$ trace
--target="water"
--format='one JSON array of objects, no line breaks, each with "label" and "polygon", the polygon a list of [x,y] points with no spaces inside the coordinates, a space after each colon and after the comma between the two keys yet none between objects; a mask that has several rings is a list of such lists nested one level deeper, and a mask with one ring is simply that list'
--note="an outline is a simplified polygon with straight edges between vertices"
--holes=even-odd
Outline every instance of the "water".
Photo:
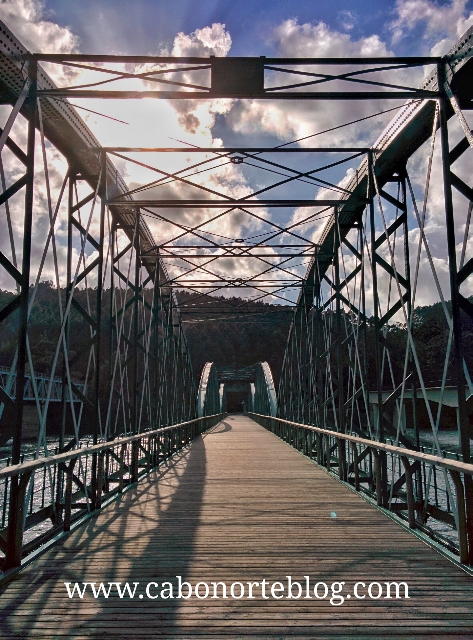
[{"label": "water", "polygon": [[[48,469],[41,469],[36,472],[30,481],[27,493],[28,501],[27,515],[38,511],[43,508],[55,503],[56,482],[57,468],[53,467]],[[0,501],[1,506],[0,521],[2,530],[8,523],[8,513],[7,509],[9,488],[9,480],[0,480]],[[39,524],[26,530],[24,534],[23,542],[27,543],[51,529],[54,525],[49,518]],[[38,458],[48,457],[59,453],[59,438],[49,437],[46,441],[46,452],[43,446],[39,452]],[[22,444],[21,462],[34,461],[38,443],[31,441]],[[0,470],[11,465],[11,444],[8,443],[0,448]],[[93,445],[92,436],[86,436],[80,440],[80,449]],[[89,470],[88,463],[86,467],[82,470],[86,475]]]}]

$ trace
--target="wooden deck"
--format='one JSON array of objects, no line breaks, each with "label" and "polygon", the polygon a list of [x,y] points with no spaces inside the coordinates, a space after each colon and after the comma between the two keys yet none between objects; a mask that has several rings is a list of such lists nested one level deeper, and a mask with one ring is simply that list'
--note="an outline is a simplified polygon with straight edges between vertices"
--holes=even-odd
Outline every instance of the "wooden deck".
[{"label": "wooden deck", "polygon": [[[142,482],[23,570],[1,595],[1,638],[289,638],[433,638],[473,638],[473,579],[273,435],[243,416],[230,416],[157,472]],[[94,599],[90,592],[82,598],[69,599],[63,582],[139,582],[137,593],[143,593],[146,583],[169,581],[175,586],[178,575],[195,586],[197,582],[236,582],[287,581],[286,575],[303,582],[307,574],[314,583],[345,581],[344,593],[353,592],[354,582],[405,581],[409,586],[409,599],[356,600],[353,595],[340,606],[332,606],[328,599],[262,599],[260,590],[254,599],[195,599],[119,599],[115,590],[109,598]]]}]

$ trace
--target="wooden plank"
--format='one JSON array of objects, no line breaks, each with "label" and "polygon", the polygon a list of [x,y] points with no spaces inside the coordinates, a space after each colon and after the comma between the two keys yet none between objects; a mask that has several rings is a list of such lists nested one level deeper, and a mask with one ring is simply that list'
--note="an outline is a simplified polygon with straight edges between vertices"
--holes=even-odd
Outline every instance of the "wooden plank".
[{"label": "wooden plank", "polygon": [[[29,565],[4,589],[1,599],[0,627],[5,638],[159,638],[344,638],[429,638],[433,637],[473,638],[473,579],[300,454],[245,416],[231,416],[120,498],[62,542]],[[344,593],[352,593],[355,582],[408,582],[410,599],[346,599],[341,606],[332,606],[328,599],[263,599],[259,590],[254,599],[177,599],[119,598],[115,590],[109,598],[94,599],[91,594],[70,600],[63,582],[140,582],[137,593],[145,593],[145,583],[170,581],[176,589],[178,575],[195,587],[197,582],[236,582],[287,581],[286,576],[303,583],[307,574],[315,582],[345,582]]]}]

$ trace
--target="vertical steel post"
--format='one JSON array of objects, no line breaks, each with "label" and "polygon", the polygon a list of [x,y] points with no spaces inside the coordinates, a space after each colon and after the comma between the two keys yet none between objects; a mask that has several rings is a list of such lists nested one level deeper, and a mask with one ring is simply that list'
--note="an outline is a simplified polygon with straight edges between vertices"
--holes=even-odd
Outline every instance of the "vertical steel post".
[{"label": "vertical steel post", "polygon": [[[68,191],[68,204],[67,237],[66,274],[66,293],[65,306],[67,306],[69,296],[73,294],[71,285],[72,271],[72,220],[74,200],[74,189],[76,181],[76,175],[69,168]],[[65,434],[67,422],[67,414],[68,406],[66,392],[68,387],[67,372],[67,365],[70,331],[70,320],[68,316],[64,329],[64,339],[62,381],[61,399],[62,403],[62,420],[58,446],[60,453],[64,447]],[[64,486],[64,472],[58,467],[57,485],[56,492],[56,502],[57,516],[59,519],[61,515],[60,508],[61,508]],[[74,406],[71,402],[71,411],[74,411]]]},{"label": "vertical steel post", "polygon": [[[97,278],[96,301],[96,326],[94,352],[95,358],[94,385],[93,383],[94,397],[93,436],[94,445],[98,442],[99,435],[101,430],[101,411],[100,404],[101,386],[102,378],[101,374],[102,358],[102,316],[103,276],[104,237],[107,188],[106,184],[107,180],[106,165],[107,156],[105,151],[101,151],[100,157],[101,177],[101,182],[99,190],[100,200],[100,209],[98,251]],[[94,453],[92,461],[92,497],[93,507],[97,508],[100,498],[98,494],[98,456]]]},{"label": "vertical steel post", "polygon": [[[74,189],[76,181],[76,175],[70,171],[68,185],[68,211],[67,230],[66,285],[66,304],[72,292],[71,280],[72,276],[72,221],[74,201]],[[64,330],[64,338],[65,346],[63,354],[62,391],[62,418],[61,431],[59,441],[59,451],[63,450],[65,432],[67,421],[67,413],[66,390],[68,382],[67,377],[67,367],[66,365],[68,357],[69,338],[70,320],[68,316]],[[62,478],[63,475],[61,471],[58,478]],[[62,483],[58,481],[58,490]]]},{"label": "vertical steel post", "polygon": [[360,361],[360,367],[362,366],[364,384],[367,384],[368,380],[367,336],[366,305],[365,276],[365,258],[366,236],[365,237],[366,230],[363,224],[363,220],[361,217],[359,229],[359,244],[361,260],[360,282],[361,300],[361,311],[363,315],[362,330],[363,341],[362,358],[362,364]]},{"label": "vertical steel post", "polygon": [[[400,195],[400,200],[404,207],[405,220],[403,226],[405,278],[408,288],[408,297],[406,303],[408,325],[411,327],[411,332],[413,331],[412,318],[412,300],[409,247],[408,226],[407,191],[406,186],[407,172],[405,166],[399,173]],[[420,451],[420,436],[417,415],[417,409],[416,405],[417,397],[417,374],[412,355],[412,351],[410,348],[409,369],[407,373],[412,375],[412,392],[413,414],[413,420],[416,437],[415,448]],[[423,511],[423,496],[422,473],[420,466],[414,475],[416,492],[415,501],[418,506],[417,512],[420,517]],[[404,409],[400,406],[401,414]]]},{"label": "vertical steel post", "polygon": [[[37,109],[37,62],[35,58],[31,57],[28,62],[28,74],[30,82],[29,94],[27,98],[28,118],[25,200],[25,206],[23,232],[23,243],[18,330],[18,353],[16,373],[15,420],[15,427],[12,448],[12,465],[20,463],[21,453],[25,376],[27,353],[27,334],[28,314],[33,212],[34,198],[35,144]],[[9,513],[6,556],[4,568],[8,569],[21,565],[24,518],[23,512],[25,495],[19,477],[13,477],[10,484]]]},{"label": "vertical steel post", "polygon": [[[458,274],[456,250],[455,225],[449,155],[449,148],[448,125],[446,109],[448,99],[444,92],[445,76],[445,63],[439,63],[437,68],[439,93],[440,91],[439,106],[444,192],[449,268],[454,346],[454,373],[457,385],[460,432],[460,445],[463,461],[471,464],[469,426],[466,403],[465,382],[463,367],[463,342],[459,296]],[[473,565],[473,477],[466,474],[464,475],[466,523],[468,543],[468,564]]]},{"label": "vertical steel post", "polygon": [[[118,335],[114,326],[115,310],[115,254],[117,230],[117,225],[115,219],[112,219],[110,231],[110,286],[109,309],[109,375],[108,392],[113,406],[113,385],[114,359],[114,340]],[[113,414],[111,410],[109,432],[104,439],[113,438],[115,434],[115,429],[112,430],[112,421],[111,417]]]},{"label": "vertical steel post", "polygon": [[158,260],[156,260],[154,278],[153,306],[151,312],[151,323],[150,330],[152,334],[150,341],[151,352],[149,355],[151,367],[150,378],[152,409],[153,415],[151,428],[155,429],[159,428],[158,415],[158,384],[159,378],[158,369],[159,355],[158,351],[159,347],[159,339],[158,330],[159,324],[158,320],[159,306],[159,267]]},{"label": "vertical steel post", "polygon": [[107,190],[107,156],[105,151],[101,151],[101,158],[100,216],[99,227],[99,241],[97,273],[96,312],[96,328],[95,355],[95,408],[94,443],[97,443],[101,425],[100,397],[101,389],[102,338],[102,310],[103,288],[103,270],[105,221]]},{"label": "vertical steel post", "polygon": [[[316,315],[315,324],[315,357],[316,369],[315,374],[317,393],[317,411],[316,415],[318,419],[317,427],[324,427],[323,418],[323,398],[324,382],[323,378],[321,357],[324,352],[323,331],[322,323],[323,319],[321,307],[321,283],[319,273],[318,257],[316,253],[315,259],[317,264],[316,281],[317,284],[315,294],[315,311]],[[323,460],[321,446],[320,451],[321,461]]]},{"label": "vertical steel post", "polygon": [[138,377],[139,373],[138,368],[138,344],[139,322],[139,300],[140,278],[140,268],[141,264],[140,253],[140,209],[135,209],[134,245],[135,262],[134,283],[133,325],[132,364],[132,390],[133,396],[132,401],[133,405],[132,424],[132,433],[136,434],[140,431],[138,421],[139,404],[138,391],[139,384]]},{"label": "vertical steel post", "polygon": [[[340,262],[341,240],[339,222],[339,213],[337,205],[334,209],[335,226],[334,243],[334,262],[336,314],[336,338],[337,346],[336,350],[337,358],[337,385],[338,389],[337,408],[338,431],[345,434],[344,382],[343,373],[342,322],[342,310],[340,300]],[[345,457],[346,449],[344,440],[337,439],[337,444],[339,456],[339,476],[341,480],[346,480],[347,476],[346,470]]]},{"label": "vertical steel post", "polygon": [[[376,241],[375,208],[374,203],[375,193],[373,151],[368,151],[368,192],[370,219],[371,271],[372,276],[373,296],[374,341],[374,352],[378,414],[378,438],[380,442],[384,442],[385,436],[384,432],[383,413],[382,383],[381,374],[380,335],[379,303],[376,258]],[[379,451],[380,490],[382,498],[382,505],[387,507],[387,462],[385,452]]]}]

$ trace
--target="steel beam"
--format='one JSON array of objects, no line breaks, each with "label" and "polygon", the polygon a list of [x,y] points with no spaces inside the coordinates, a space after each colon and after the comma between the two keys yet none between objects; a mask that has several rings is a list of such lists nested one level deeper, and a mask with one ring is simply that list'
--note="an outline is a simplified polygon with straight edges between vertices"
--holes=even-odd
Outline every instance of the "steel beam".
[{"label": "steel beam", "polygon": [[[22,440],[25,376],[27,357],[27,338],[29,294],[34,196],[36,119],[37,115],[37,74],[38,70],[36,61],[30,61],[28,65],[29,90],[27,100],[29,113],[27,138],[26,167],[25,207],[23,229],[23,238],[21,280],[19,288],[19,314],[17,348],[16,381],[15,416],[15,427],[13,435],[12,454],[12,463],[17,465],[20,461]],[[9,517],[5,563],[4,568],[9,569],[19,565],[21,561],[21,546],[17,543],[22,540],[23,534],[26,485],[30,476],[22,481],[18,478],[12,478],[10,487],[9,510]]]}]

